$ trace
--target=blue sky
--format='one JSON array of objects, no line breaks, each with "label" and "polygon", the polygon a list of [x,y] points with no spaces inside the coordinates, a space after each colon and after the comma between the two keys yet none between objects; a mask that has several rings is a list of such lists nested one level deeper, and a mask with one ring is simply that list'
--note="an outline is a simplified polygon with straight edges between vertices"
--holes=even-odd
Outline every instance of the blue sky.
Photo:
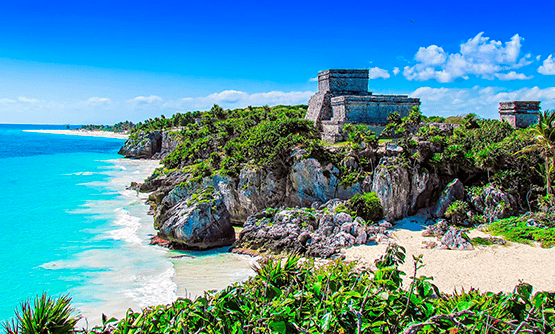
[{"label": "blue sky", "polygon": [[407,94],[421,98],[424,114],[449,115],[474,112],[484,117],[497,117],[498,101],[518,99],[541,100],[543,109],[555,108],[555,43],[552,14],[554,6],[544,1],[528,1],[517,5],[488,3],[484,1],[446,2],[297,1],[293,2],[241,1],[184,1],[128,2],[111,0],[90,2],[26,1],[3,3],[0,13],[0,123],[40,123],[57,124],[114,123],[121,120],[139,121],[147,118],[194,110],[206,110],[216,102],[226,108],[243,107],[250,105],[305,104],[318,87],[314,79],[319,71],[331,68],[369,68],[371,75],[369,90],[378,94]]}]

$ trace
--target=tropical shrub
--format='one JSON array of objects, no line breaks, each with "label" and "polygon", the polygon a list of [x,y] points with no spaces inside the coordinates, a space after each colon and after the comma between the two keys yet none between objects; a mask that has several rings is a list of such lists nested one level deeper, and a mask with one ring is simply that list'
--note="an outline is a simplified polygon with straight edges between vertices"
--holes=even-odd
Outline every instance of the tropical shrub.
[{"label": "tropical shrub", "polygon": [[445,216],[450,219],[453,223],[458,225],[462,224],[464,219],[467,218],[467,214],[469,213],[470,209],[470,207],[467,202],[459,200],[457,200],[452,203],[448,208],[445,213]]},{"label": "tropical shrub", "polygon": [[554,331],[555,313],[555,293],[545,292],[532,293],[532,287],[524,283],[519,284],[512,293],[482,293],[476,290],[450,295],[441,293],[428,277],[418,276],[418,271],[422,266],[422,257],[413,257],[413,275],[405,282],[402,278],[407,275],[398,268],[405,260],[405,248],[391,244],[384,255],[375,262],[376,271],[372,271],[350,263],[338,261],[317,267],[312,260],[301,261],[299,257],[291,256],[284,259],[267,259],[255,268],[256,275],[244,283],[236,283],[218,292],[206,292],[204,296],[194,299],[179,299],[172,304],[146,308],[139,312],[129,310],[124,318],[112,325],[111,319],[93,331],[101,333],[402,333],[500,333],[529,332],[546,333]]},{"label": "tropical shrub", "polygon": [[44,292],[41,296],[36,298],[33,303],[29,299],[22,303],[20,309],[15,311],[15,317],[11,322],[7,321],[3,323],[6,334],[61,334],[72,333],[79,317],[73,315],[74,310],[71,306],[71,298],[67,295],[56,298],[49,297]]},{"label": "tropical shrub", "polygon": [[359,216],[367,221],[371,221],[375,222],[381,220],[383,217],[383,209],[380,200],[375,192],[369,192],[371,193],[358,194],[349,199],[348,202],[349,209],[355,212]]}]

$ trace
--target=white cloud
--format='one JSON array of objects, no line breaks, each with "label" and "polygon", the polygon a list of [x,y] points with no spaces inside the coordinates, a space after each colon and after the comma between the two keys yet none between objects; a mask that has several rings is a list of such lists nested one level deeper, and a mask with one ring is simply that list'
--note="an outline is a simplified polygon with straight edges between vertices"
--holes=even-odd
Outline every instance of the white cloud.
[{"label": "white cloud", "polygon": [[466,89],[421,87],[410,94],[410,96],[419,97],[422,103],[421,107],[423,112],[427,115],[436,115],[445,116],[475,113],[481,116],[491,118],[498,118],[498,112],[499,102],[503,101],[520,100],[537,100],[541,101],[542,109],[550,109],[555,107],[555,87],[541,88],[536,86],[531,88],[524,88],[517,90],[508,90],[504,88],[496,87],[476,87]]},{"label": "white cloud", "polygon": [[315,92],[305,91],[301,92],[297,91],[291,92],[274,91],[262,93],[256,93],[250,94],[242,91],[232,90],[228,90],[217,93],[202,97],[187,97],[174,101],[170,101],[163,104],[163,108],[168,108],[176,110],[208,110],[212,105],[217,104],[225,108],[237,108],[246,107],[250,105],[255,106],[268,105],[272,106],[281,104],[288,105],[307,104],[310,97]]},{"label": "white cloud", "polygon": [[400,72],[400,71],[399,67],[394,67],[393,71],[392,71],[395,76],[397,76]]},{"label": "white cloud", "polygon": [[381,78],[386,79],[390,78],[390,75],[388,71],[387,70],[376,67],[369,69],[369,79],[374,79]]},{"label": "white cloud", "polygon": [[103,106],[107,106],[112,104],[112,100],[108,98],[92,97],[86,101],[86,103],[87,105],[92,107]]},{"label": "white cloud", "polygon": [[414,57],[415,60],[425,65],[436,66],[440,65],[445,63],[447,59],[447,55],[443,49],[443,48],[439,47],[435,45],[432,45],[426,48],[421,47]]},{"label": "white cloud", "polygon": [[526,76],[526,75],[522,73],[518,73],[514,71],[511,71],[507,73],[496,73],[495,76],[497,78],[504,81],[515,80],[529,80],[533,78],[533,75],[530,76]]},{"label": "white cloud", "polygon": [[0,98],[0,104],[9,104],[16,103],[16,101],[11,99],[6,98],[2,98],[1,100]]},{"label": "white cloud", "polygon": [[155,95],[151,95],[147,97],[143,96],[138,96],[131,100],[129,101],[140,103],[157,103],[163,101],[163,99]]},{"label": "white cloud", "polygon": [[531,79],[523,74],[512,71],[507,73],[506,71],[517,69],[532,63],[530,53],[520,57],[521,43],[523,39],[517,33],[507,42],[503,43],[499,41],[491,40],[487,37],[483,37],[482,32],[460,45],[460,52],[449,54],[441,47],[434,45],[420,48],[414,58],[418,63],[413,66],[404,66],[403,75],[409,80],[424,81],[434,79],[440,82],[451,82],[458,78],[469,79],[469,75],[474,75],[485,79],[520,80]]},{"label": "white cloud", "polygon": [[312,77],[314,78],[310,78],[309,81],[310,82],[318,82],[318,77]]},{"label": "white cloud", "polygon": [[23,96],[20,96],[18,99],[19,101],[27,103],[35,103],[40,101],[37,99],[33,99],[27,98]]},{"label": "white cloud", "polygon": [[163,100],[161,97],[154,95],[148,96],[138,96],[134,98],[127,101],[128,105],[132,109],[156,110],[160,109],[162,105]]},{"label": "white cloud", "polygon": [[549,55],[548,58],[543,61],[543,65],[540,66],[537,71],[541,74],[548,75],[555,75],[555,64],[552,58],[552,55]]}]

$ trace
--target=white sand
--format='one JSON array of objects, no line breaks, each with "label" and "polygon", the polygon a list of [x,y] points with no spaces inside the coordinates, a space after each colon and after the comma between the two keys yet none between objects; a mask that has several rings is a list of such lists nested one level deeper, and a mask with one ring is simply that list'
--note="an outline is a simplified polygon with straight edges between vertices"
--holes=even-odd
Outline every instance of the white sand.
[{"label": "white sand", "polygon": [[[512,292],[520,280],[532,285],[535,291],[555,291],[555,247],[550,249],[543,249],[538,247],[507,242],[507,246],[479,246],[475,249],[470,251],[456,250],[425,249],[421,241],[437,241],[436,238],[422,237],[420,231],[414,231],[416,224],[412,224],[411,230],[400,228],[392,231],[393,238],[397,244],[404,246],[407,252],[405,264],[400,269],[407,273],[406,282],[413,272],[413,255],[423,254],[423,262],[426,266],[418,271],[418,275],[435,277],[433,282],[441,291],[449,293],[456,291],[460,292],[464,288],[467,292],[471,287],[476,288],[483,292],[488,291],[496,293],[500,291]],[[387,244],[380,244],[373,246],[356,246],[346,250],[347,260],[359,260],[365,264],[373,265],[374,260],[380,257],[385,251]],[[482,236],[483,232],[471,231],[470,237]]]},{"label": "white sand", "polygon": [[101,131],[79,130],[22,130],[25,132],[47,133],[51,134],[74,135],[83,136],[100,137],[111,138],[126,139],[130,136],[127,134],[110,132],[108,131]]}]

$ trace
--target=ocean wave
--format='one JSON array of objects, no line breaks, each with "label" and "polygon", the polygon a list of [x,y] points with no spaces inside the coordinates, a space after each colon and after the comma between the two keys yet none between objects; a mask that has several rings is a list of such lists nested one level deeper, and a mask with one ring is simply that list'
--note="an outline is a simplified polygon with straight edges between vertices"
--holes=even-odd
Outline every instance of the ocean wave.
[{"label": "ocean wave", "polygon": [[131,277],[134,283],[138,287],[124,291],[124,295],[137,303],[142,307],[160,304],[167,304],[171,303],[177,299],[176,291],[177,287],[176,283],[172,280],[175,275],[175,269],[172,267],[157,275],[135,276]]},{"label": "ocean wave", "polygon": [[141,226],[141,218],[133,216],[126,210],[122,208],[116,208],[114,211],[116,215],[116,220],[114,221],[114,225],[123,226],[123,228],[106,232],[110,237],[115,240],[120,240],[131,243],[138,244],[142,241],[138,234],[139,229]]},{"label": "ocean wave", "polygon": [[65,175],[83,175],[87,176],[96,174],[98,173],[90,172],[74,172],[76,173],[62,174]]}]

